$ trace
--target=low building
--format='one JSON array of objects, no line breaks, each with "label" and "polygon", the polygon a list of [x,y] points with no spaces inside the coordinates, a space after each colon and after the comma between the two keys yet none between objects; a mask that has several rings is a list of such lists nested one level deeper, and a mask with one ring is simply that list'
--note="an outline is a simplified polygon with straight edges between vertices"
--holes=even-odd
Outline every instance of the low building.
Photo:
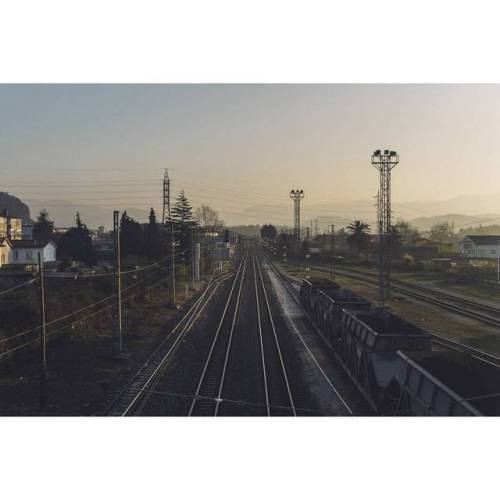
[{"label": "low building", "polygon": [[32,265],[38,263],[38,254],[42,257],[44,263],[54,263],[56,260],[56,245],[53,241],[31,240],[11,240],[12,248],[12,259],[11,263],[14,265]]},{"label": "low building", "polygon": [[0,238],[8,238],[12,240],[17,240],[22,238],[22,219],[10,216],[7,210],[3,210],[5,211],[0,212]]},{"label": "low building", "polygon": [[431,240],[424,238],[419,238],[417,239],[402,245],[401,249],[402,255],[409,255],[416,261],[429,261],[438,257],[439,253],[439,242],[435,242]]},{"label": "low building", "polygon": [[460,253],[467,258],[476,259],[496,259],[500,258],[500,235],[469,235],[464,237],[460,245]]},{"label": "low building", "polygon": [[0,269],[4,266],[12,263],[12,244],[9,239],[0,237]]}]

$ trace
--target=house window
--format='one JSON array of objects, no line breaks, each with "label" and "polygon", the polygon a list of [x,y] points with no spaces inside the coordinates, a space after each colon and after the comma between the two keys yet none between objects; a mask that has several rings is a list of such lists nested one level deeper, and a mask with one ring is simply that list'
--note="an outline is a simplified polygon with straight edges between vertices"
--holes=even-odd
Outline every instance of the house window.
[{"label": "house window", "polygon": [[16,251],[15,250],[14,255],[15,260],[18,260],[19,254],[19,253],[20,252]]},{"label": "house window", "polygon": [[26,254],[26,260],[28,261],[32,261],[32,251],[27,251]]}]

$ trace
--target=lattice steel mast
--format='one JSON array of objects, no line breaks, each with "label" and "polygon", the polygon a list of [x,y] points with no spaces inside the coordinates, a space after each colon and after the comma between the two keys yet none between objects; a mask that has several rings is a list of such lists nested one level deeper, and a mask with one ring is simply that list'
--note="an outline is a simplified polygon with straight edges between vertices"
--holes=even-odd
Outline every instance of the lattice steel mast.
[{"label": "lattice steel mast", "polygon": [[171,216],[170,187],[170,180],[167,169],[165,169],[163,184],[163,202],[162,221],[162,225],[165,226],[170,222],[171,244],[171,269],[172,291],[171,301],[174,308],[176,304],[176,284],[175,261],[175,235],[174,222]]},{"label": "lattice steel mast", "polygon": [[391,171],[399,162],[399,155],[395,151],[378,149],[372,154],[371,163],[380,173],[380,182],[378,198],[378,222],[379,244],[379,301],[380,305],[384,305],[385,300],[389,298],[390,294],[391,243]]},{"label": "lattice steel mast", "polygon": [[291,190],[290,194],[290,198],[294,200],[294,239],[296,243],[300,243],[300,203],[304,196],[304,191],[296,189],[297,190]]},{"label": "lattice steel mast", "polygon": [[162,224],[165,225],[170,219],[170,181],[167,168],[165,170],[163,182],[163,203],[162,220]]}]

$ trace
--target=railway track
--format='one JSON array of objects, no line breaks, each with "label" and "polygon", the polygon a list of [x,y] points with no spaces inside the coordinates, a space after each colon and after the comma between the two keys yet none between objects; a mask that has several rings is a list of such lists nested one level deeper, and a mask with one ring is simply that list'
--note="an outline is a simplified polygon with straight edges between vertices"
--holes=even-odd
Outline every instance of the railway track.
[{"label": "railway track", "polygon": [[129,416],[138,414],[146,402],[152,389],[178,345],[191,329],[206,307],[217,290],[232,275],[231,274],[214,279],[213,275],[204,291],[185,313],[177,324],[143,364],[125,387],[121,390],[108,407],[105,414],[111,416]]},{"label": "railway track", "polygon": [[[494,306],[487,303],[456,294],[421,285],[415,284],[393,279],[391,285],[391,290],[432,304],[467,317],[480,321],[491,326],[500,326],[500,308]],[[367,283],[378,285],[377,278],[370,273],[341,269],[336,269],[336,274]],[[324,272],[329,272],[325,269],[320,267],[312,267],[312,269],[318,270]]]},{"label": "railway track", "polygon": [[[348,403],[341,394],[341,392],[331,378],[327,375],[319,362],[307,344],[294,322],[292,318],[288,317],[289,320],[296,334],[312,359],[317,368],[339,401],[344,410],[345,415],[353,416],[354,412]],[[291,279],[281,270],[280,270],[270,258],[266,256],[267,262],[283,285],[284,288],[299,308],[302,309],[300,302],[299,295],[297,290],[292,283]],[[314,327],[312,320],[310,324]],[[305,311],[304,314],[308,317]]]},{"label": "railway track", "polygon": [[217,416],[220,403],[231,345],[240,302],[242,286],[248,259],[248,251],[246,251],[241,261],[234,280],[211,346],[200,377],[197,386],[189,411],[188,416]]},{"label": "railway track", "polygon": [[[396,292],[442,308],[466,317],[480,321],[491,326],[500,327],[500,318],[496,318],[491,316],[451,302],[453,300],[484,310],[498,314],[500,316],[500,309],[478,301],[440,291],[427,287],[405,283],[401,285],[402,282],[398,280],[395,284],[391,284],[391,289]],[[451,340],[436,334],[430,333],[433,343],[440,347],[460,352],[465,352],[476,358],[496,366],[500,366],[500,357],[480,350],[465,344]],[[339,275],[363,282],[378,285],[378,281],[365,273],[353,271],[335,269],[335,273]],[[328,272],[327,270],[319,267],[313,267],[312,269]],[[437,295],[444,298],[434,297],[431,295]]]},{"label": "railway track", "polygon": [[[192,305],[169,335],[143,365],[130,382],[115,399],[107,414],[126,416],[146,414],[163,414],[165,398],[176,399],[174,413],[192,416],[234,416],[238,415],[275,416],[291,416],[319,414],[318,410],[313,409],[301,384],[290,376],[295,374],[288,358],[292,346],[286,321],[274,309],[274,299],[269,288],[269,278],[263,269],[259,255],[252,249],[245,249],[236,271],[231,275],[210,282],[203,293]],[[203,350],[186,351],[184,346],[178,353],[196,352],[197,364],[179,373],[176,368],[180,361],[175,353],[180,345],[187,346],[183,341],[209,303],[212,297],[223,282],[227,283],[227,297],[218,296],[219,317],[210,318],[211,330],[196,330],[196,338],[205,340],[200,344]],[[353,413],[321,366],[301,336],[300,327],[290,318],[293,328],[318,368],[338,397],[338,414],[349,415]]]},{"label": "railway track", "polygon": [[[243,258],[238,271],[239,276],[235,280],[200,377],[189,412],[189,416],[249,415],[247,414],[274,416],[296,416],[297,414],[283,355],[279,341],[259,260],[253,251],[247,252]],[[235,343],[235,335],[251,337],[258,334],[258,356],[260,376],[254,381],[254,385],[245,389],[249,395],[246,401],[235,400],[230,385],[231,377],[240,378],[234,369],[238,362]],[[257,329],[245,331],[234,331],[240,311],[241,296],[244,282],[252,288],[251,293],[255,301],[257,321]],[[240,352],[240,356],[246,353]]]},{"label": "railway track", "polygon": [[265,376],[267,411],[269,416],[291,415],[297,416],[294,400],[290,389],[290,385],[272,313],[259,259],[254,254],[253,258],[255,290],[255,296],[258,312],[259,330],[261,338],[262,359],[262,363]]}]

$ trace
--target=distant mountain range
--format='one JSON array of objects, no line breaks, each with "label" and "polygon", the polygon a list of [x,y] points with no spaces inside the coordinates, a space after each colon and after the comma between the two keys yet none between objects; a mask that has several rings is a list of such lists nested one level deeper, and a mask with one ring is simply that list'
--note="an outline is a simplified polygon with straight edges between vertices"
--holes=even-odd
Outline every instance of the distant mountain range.
[{"label": "distant mountain range", "polygon": [[[395,220],[402,218],[423,231],[429,230],[434,224],[447,221],[454,224],[456,229],[471,226],[500,224],[500,196],[490,196],[473,195],[457,197],[446,201],[393,203],[393,215]],[[36,216],[42,208],[47,209],[50,217],[59,228],[73,226],[76,212],[80,212],[81,218],[89,227],[94,228],[103,225],[108,229],[112,227],[112,209],[90,205],[79,205],[68,201],[27,199],[23,201],[12,195],[0,192],[0,209],[7,208],[11,214],[21,217],[27,222]],[[310,221],[317,219],[320,232],[329,230],[332,223],[339,228],[347,225],[355,219],[360,219],[375,227],[376,221],[376,209],[374,200],[366,199],[351,201],[336,201],[320,204],[309,204],[306,197],[301,205],[301,217],[302,227],[310,227]],[[220,210],[220,215],[230,226],[271,223],[280,226],[292,226],[292,216],[291,203],[257,205],[241,210],[241,216],[225,216],[224,210]],[[131,207],[126,209],[129,215],[140,222],[147,221],[149,210]]]},{"label": "distant mountain range", "polygon": [[[109,229],[113,228],[113,210],[97,206],[85,205],[80,205],[69,202],[59,200],[53,201],[44,201],[28,199],[25,201],[31,208],[32,217],[35,219],[40,210],[44,208],[48,211],[50,217],[55,223],[56,227],[70,227],[74,225],[75,221],[75,214],[79,211],[82,221],[90,228],[96,228],[102,225]],[[131,217],[141,222],[146,222],[149,215],[149,210],[145,210],[133,208],[127,208],[127,214]]]},{"label": "distant mountain range", "polygon": [[[449,200],[428,202],[405,202],[392,204],[394,220],[404,219],[423,231],[429,230],[434,224],[446,221],[454,224],[456,228],[469,226],[488,225],[500,223],[500,196],[469,195],[457,197]],[[319,231],[328,230],[331,224],[341,227],[347,225],[355,219],[363,220],[373,226],[376,224],[376,211],[375,200],[364,199],[351,201],[334,201],[330,203],[316,204],[309,204],[306,197],[301,205],[301,220],[303,228],[309,226],[311,220],[318,220]],[[256,205],[247,209],[243,212],[246,217],[255,216],[262,216],[262,222],[269,222],[275,224],[292,226],[291,204],[281,204],[279,205]]]},{"label": "distant mountain range", "polygon": [[423,231],[429,230],[434,225],[440,223],[447,222],[454,225],[456,231],[462,227],[476,227],[480,225],[485,226],[492,225],[500,223],[500,214],[482,214],[471,216],[472,215],[456,214],[447,214],[443,215],[430,217],[422,217],[410,220],[409,222],[414,226]]}]

